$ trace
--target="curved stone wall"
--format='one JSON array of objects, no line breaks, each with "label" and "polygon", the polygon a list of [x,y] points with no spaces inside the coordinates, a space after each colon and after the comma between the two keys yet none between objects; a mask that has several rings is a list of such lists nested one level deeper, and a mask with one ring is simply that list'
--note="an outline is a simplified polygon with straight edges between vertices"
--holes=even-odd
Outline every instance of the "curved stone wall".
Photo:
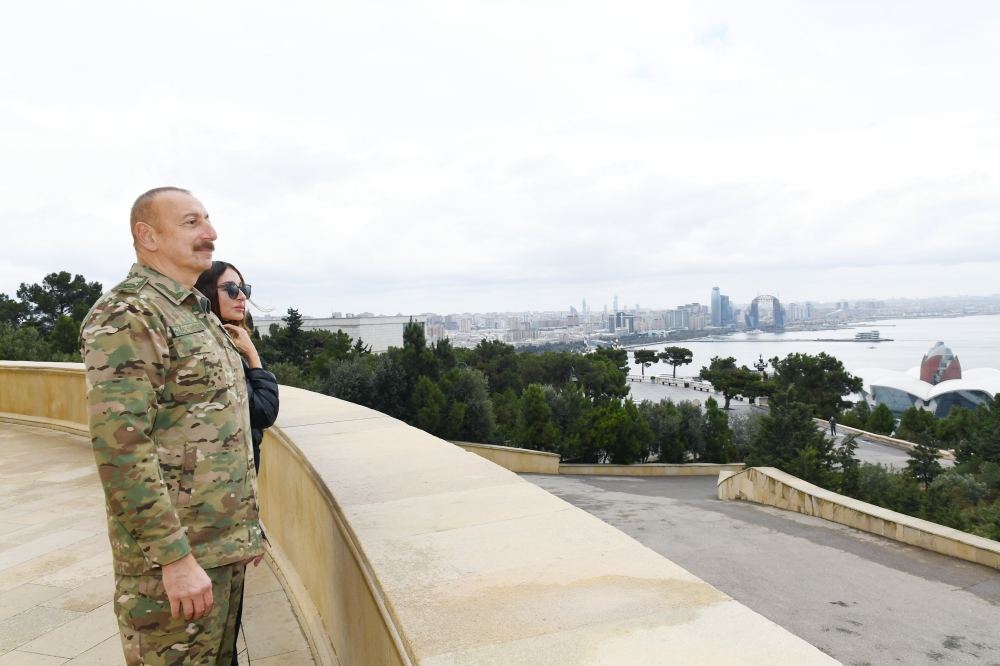
[{"label": "curved stone wall", "polygon": [[744,468],[744,463],[730,463],[726,464],[708,463],[685,463],[681,464],[659,463],[651,463],[628,465],[604,464],[572,464],[564,463],[559,466],[559,474],[570,475],[629,476],[640,477],[667,476],[716,476],[722,472],[738,472]]},{"label": "curved stone wall", "polygon": [[[610,526],[486,460],[372,410],[302,390],[282,387],[281,416],[265,441],[260,485],[263,517],[276,559],[321,661],[339,659],[340,664],[516,664],[769,663],[778,655],[788,664],[833,664],[833,659]],[[82,424],[82,368],[76,369],[76,384],[42,366],[30,370],[0,361],[0,412],[13,419],[19,408],[31,417]],[[39,403],[58,394],[60,385],[70,392],[47,406]]]},{"label": "curved stone wall", "polygon": [[560,474],[560,456],[555,453],[545,452],[504,446],[455,441],[454,444],[469,452],[474,453],[511,471],[519,473]]},{"label": "curved stone wall", "polygon": [[0,418],[89,435],[87,422],[83,363],[52,363],[0,361]]},{"label": "curved stone wall", "polygon": [[864,531],[939,553],[1000,569],[1000,542],[991,540],[903,514],[826,490],[774,468],[755,467],[737,473],[721,472],[718,483],[718,498],[725,500],[744,500],[819,517]]}]

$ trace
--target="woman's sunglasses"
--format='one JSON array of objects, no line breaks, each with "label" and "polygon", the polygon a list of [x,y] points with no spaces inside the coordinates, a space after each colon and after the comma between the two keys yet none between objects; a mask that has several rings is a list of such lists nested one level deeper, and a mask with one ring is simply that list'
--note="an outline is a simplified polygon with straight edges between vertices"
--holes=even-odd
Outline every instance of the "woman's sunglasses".
[{"label": "woman's sunglasses", "polygon": [[225,291],[231,299],[236,300],[241,291],[247,298],[250,298],[252,287],[248,284],[238,285],[233,282],[226,282],[218,286],[219,291]]}]

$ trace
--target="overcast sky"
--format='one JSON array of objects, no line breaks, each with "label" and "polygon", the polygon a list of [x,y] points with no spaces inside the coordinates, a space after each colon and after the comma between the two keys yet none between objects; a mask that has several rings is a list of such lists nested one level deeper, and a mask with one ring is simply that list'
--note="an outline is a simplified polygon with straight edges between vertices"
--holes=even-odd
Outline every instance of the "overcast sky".
[{"label": "overcast sky", "polygon": [[255,288],[255,300],[281,314],[289,305],[315,317],[341,312],[401,313],[565,309],[584,298],[597,310],[618,294],[623,303],[662,308],[708,300],[714,284],[739,303],[770,292],[785,301],[998,293],[1000,242],[1000,2],[837,1],[759,2],[386,2],[358,2],[5,3],[0,22],[0,293],[64,269],[111,286],[123,277],[133,259],[127,220],[131,201],[146,188],[169,184],[189,188],[203,201],[219,231],[216,257],[238,265]]}]

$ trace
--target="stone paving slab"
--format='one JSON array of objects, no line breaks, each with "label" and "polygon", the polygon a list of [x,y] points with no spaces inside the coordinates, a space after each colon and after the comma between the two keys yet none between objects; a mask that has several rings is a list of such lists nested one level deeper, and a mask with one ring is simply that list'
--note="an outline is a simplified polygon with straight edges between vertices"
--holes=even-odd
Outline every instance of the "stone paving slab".
[{"label": "stone paving slab", "polygon": [[[0,666],[118,666],[124,663],[112,602],[114,579],[104,513],[103,495],[87,439],[77,435],[0,422]],[[295,666],[313,664],[312,656],[285,592],[266,562],[248,570],[244,608],[244,630],[239,637],[239,663],[245,666]]]}]

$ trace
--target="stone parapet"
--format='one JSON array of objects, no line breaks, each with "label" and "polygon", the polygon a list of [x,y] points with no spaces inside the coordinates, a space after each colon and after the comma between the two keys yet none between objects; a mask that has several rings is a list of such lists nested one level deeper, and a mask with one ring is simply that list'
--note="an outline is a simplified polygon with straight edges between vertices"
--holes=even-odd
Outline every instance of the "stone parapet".
[{"label": "stone parapet", "polygon": [[622,465],[608,464],[559,464],[559,474],[575,475],[626,476],[635,477],[686,476],[715,476],[723,472],[737,472],[745,468],[743,463],[718,464],[712,463],[691,463],[677,464],[655,463]]},{"label": "stone parapet", "polygon": [[474,453],[511,471],[518,473],[560,474],[560,456],[554,453],[502,446],[455,441],[454,444],[469,452]]},{"label": "stone parapet", "polygon": [[[326,396],[282,386],[280,418],[264,439],[260,483],[262,514],[275,559],[319,663],[456,665],[485,663],[530,665],[775,663],[834,664],[834,659],[605,523],[529,483],[508,470],[378,412]],[[0,395],[0,412],[16,413],[15,406],[29,410],[32,417],[82,422],[81,393],[42,409],[8,389]],[[46,398],[57,390],[38,377],[25,385],[25,374],[0,362],[0,385],[8,387],[12,380]],[[38,376],[59,377],[38,367]]]},{"label": "stone parapet", "polygon": [[744,500],[814,516],[942,554],[1000,569],[1000,542],[980,537],[890,510],[826,490],[774,468],[766,467],[753,467],[737,473],[720,473],[718,484],[718,498],[724,500]]}]

